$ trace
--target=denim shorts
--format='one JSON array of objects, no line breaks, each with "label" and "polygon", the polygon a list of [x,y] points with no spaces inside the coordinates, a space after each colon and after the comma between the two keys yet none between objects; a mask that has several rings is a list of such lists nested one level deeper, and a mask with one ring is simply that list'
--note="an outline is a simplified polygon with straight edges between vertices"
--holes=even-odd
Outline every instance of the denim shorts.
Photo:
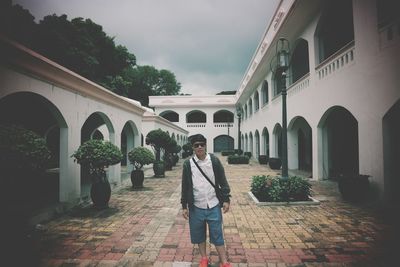
[{"label": "denim shorts", "polygon": [[222,214],[220,206],[216,205],[214,208],[208,209],[202,209],[194,206],[189,209],[189,221],[191,241],[194,244],[198,244],[202,243],[206,241],[206,229],[207,223],[209,228],[210,242],[216,246],[220,246],[224,245],[224,240],[222,226]]}]

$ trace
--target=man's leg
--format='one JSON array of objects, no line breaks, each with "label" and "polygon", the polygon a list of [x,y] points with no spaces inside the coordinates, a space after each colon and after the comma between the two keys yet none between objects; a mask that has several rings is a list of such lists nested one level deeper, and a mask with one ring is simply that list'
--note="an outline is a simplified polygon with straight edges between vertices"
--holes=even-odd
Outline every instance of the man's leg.
[{"label": "man's leg", "polygon": [[219,246],[215,246],[219,256],[220,261],[222,264],[227,263],[226,253],[225,246],[223,245]]},{"label": "man's leg", "polygon": [[206,242],[203,242],[197,245],[199,246],[199,251],[202,258],[205,257],[207,257],[206,250]]}]

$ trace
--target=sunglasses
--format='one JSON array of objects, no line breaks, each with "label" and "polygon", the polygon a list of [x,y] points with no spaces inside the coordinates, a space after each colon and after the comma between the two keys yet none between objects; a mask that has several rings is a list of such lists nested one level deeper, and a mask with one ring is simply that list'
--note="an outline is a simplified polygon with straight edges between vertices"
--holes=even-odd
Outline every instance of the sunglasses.
[{"label": "sunglasses", "polygon": [[205,147],[206,144],[204,143],[197,143],[193,144],[193,147],[196,148],[201,147]]}]

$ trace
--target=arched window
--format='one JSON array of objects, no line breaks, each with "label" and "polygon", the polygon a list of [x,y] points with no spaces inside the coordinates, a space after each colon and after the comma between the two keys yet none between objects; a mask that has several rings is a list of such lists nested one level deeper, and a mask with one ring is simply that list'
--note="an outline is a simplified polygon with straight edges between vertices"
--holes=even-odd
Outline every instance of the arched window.
[{"label": "arched window", "polygon": [[227,122],[233,122],[234,120],[234,114],[232,112],[225,110],[221,110],[216,112],[215,112],[213,116],[213,121],[214,123]]},{"label": "arched window", "polygon": [[282,70],[280,69],[275,72],[274,79],[274,96],[279,95],[282,91],[282,90],[286,84],[286,79],[282,79]]},{"label": "arched window", "polygon": [[186,122],[189,123],[205,123],[206,121],[206,114],[204,112],[196,110],[195,110],[186,114]]},{"label": "arched window", "polygon": [[352,1],[346,0],[338,0],[336,1],[324,1],[325,5],[323,10],[322,15],[317,27],[316,35],[317,47],[318,47],[319,63],[323,62],[327,58],[332,55],[354,39],[353,14]]},{"label": "arched window", "polygon": [[292,78],[293,76],[292,82],[294,83],[308,73],[309,73],[309,61],[308,42],[303,39],[301,39],[297,44],[294,50],[292,55],[291,62]]},{"label": "arched window", "polygon": [[251,97],[249,100],[248,110],[249,108],[248,112],[249,116],[251,116],[253,111],[253,105]]},{"label": "arched window", "polygon": [[171,122],[179,122],[179,114],[173,111],[165,111],[161,113],[160,112],[160,116],[170,121]]},{"label": "arched window", "polygon": [[268,83],[265,79],[263,82],[261,92],[262,90],[262,103],[263,105],[267,103],[268,103],[269,100]]},{"label": "arched window", "polygon": [[254,97],[254,108],[256,112],[259,108],[259,95],[258,91],[256,91]]}]

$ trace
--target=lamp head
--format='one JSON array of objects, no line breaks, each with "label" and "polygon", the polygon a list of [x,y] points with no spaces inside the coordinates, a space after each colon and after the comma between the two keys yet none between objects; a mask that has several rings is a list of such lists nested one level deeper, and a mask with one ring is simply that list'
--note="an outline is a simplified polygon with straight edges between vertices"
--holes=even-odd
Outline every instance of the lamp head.
[{"label": "lamp head", "polygon": [[290,63],[289,62],[290,49],[288,40],[284,38],[280,38],[277,43],[276,47],[277,61],[277,69],[282,69],[280,70],[285,71],[287,69],[288,69]]}]

